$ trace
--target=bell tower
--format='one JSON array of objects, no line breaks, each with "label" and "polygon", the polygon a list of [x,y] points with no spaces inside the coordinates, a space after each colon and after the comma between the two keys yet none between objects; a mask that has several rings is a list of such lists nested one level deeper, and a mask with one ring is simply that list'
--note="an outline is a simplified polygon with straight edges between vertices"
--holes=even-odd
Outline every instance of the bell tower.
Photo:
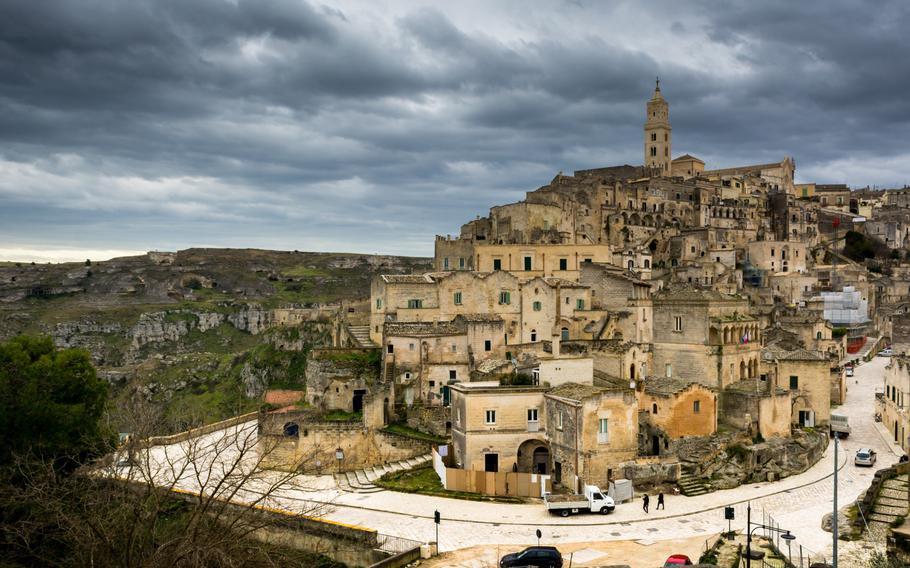
[{"label": "bell tower", "polygon": [[660,169],[663,176],[671,176],[671,146],[672,136],[669,118],[669,106],[666,100],[662,97],[658,77],[653,95],[646,105],[647,114],[644,129],[644,166]]}]

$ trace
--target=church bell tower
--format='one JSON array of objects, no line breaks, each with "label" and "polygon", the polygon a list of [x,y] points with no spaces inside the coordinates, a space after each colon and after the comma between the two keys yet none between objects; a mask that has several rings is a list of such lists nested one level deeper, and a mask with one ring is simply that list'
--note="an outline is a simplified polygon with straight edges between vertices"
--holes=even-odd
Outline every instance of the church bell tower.
[{"label": "church bell tower", "polygon": [[660,169],[662,176],[671,176],[671,144],[672,136],[669,118],[669,106],[666,100],[662,97],[658,78],[653,95],[646,105],[647,115],[644,127],[644,166]]}]

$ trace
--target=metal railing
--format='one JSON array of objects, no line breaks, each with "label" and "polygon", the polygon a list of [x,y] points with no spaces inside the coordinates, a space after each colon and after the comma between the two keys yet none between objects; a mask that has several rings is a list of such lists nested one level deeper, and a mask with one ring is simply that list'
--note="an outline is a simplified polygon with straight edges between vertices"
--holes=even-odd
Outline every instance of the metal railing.
[{"label": "metal railing", "polygon": [[377,533],[376,549],[395,555],[418,548],[425,543],[418,541],[401,537]]}]

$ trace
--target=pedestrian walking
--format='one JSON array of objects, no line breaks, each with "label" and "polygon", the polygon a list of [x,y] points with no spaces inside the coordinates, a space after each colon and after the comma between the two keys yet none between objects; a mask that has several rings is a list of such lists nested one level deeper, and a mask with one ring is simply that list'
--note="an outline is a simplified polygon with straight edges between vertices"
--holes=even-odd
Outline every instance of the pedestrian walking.
[{"label": "pedestrian walking", "polygon": [[658,498],[656,510],[663,509],[665,510],[664,498],[664,494],[662,492],[658,494]]},{"label": "pedestrian walking", "polygon": [[645,513],[648,513],[649,503],[649,497],[646,493],[643,497],[643,509]]}]

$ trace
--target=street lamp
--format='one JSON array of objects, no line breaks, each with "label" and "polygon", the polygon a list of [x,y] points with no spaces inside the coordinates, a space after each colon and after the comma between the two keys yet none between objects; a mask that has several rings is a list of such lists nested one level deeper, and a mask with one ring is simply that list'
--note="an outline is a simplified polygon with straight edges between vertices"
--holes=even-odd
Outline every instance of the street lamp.
[{"label": "street lamp", "polygon": [[747,536],[746,559],[746,564],[747,568],[751,568],[751,544],[753,531],[759,529],[763,529],[774,532],[781,533],[780,537],[787,541],[788,547],[788,557],[790,554],[790,544],[796,537],[788,530],[781,529],[777,527],[766,525],[759,523],[751,523],[751,502],[747,506]]},{"label": "street lamp", "polygon": [[338,462],[338,471],[340,474],[341,470],[341,466],[344,459],[344,452],[342,448],[338,447],[335,451],[335,457]]}]

